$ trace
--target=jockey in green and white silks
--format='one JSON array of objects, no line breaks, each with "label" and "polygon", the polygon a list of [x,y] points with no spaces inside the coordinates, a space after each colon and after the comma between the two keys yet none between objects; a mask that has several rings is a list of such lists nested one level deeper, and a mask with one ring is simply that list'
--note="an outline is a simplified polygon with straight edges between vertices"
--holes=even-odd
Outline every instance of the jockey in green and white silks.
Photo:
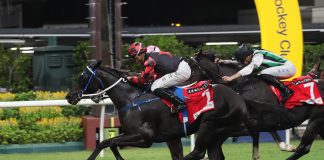
[{"label": "jockey in green and white silks", "polygon": [[286,79],[291,77],[295,75],[296,71],[294,64],[290,61],[284,58],[269,51],[265,50],[254,50],[252,58],[252,61],[245,67],[241,70],[239,72],[243,77],[252,73],[254,69],[265,68],[258,74],[267,74],[272,75],[278,78],[279,79]]},{"label": "jockey in green and white silks", "polygon": [[[235,74],[230,76],[224,76],[222,77],[225,82],[231,81],[239,77],[244,76],[250,75],[254,70],[258,70],[262,69],[258,75],[266,82],[278,88],[281,92],[283,101],[286,101],[294,92],[287,87],[281,82],[278,80],[290,78],[294,76],[296,72],[296,68],[292,62],[278,55],[266,50],[253,50],[249,47],[243,44],[235,51],[235,56],[236,60],[247,65],[242,69]],[[229,61],[223,60],[222,63],[230,63],[234,61]],[[219,59],[218,62],[222,62]]]}]

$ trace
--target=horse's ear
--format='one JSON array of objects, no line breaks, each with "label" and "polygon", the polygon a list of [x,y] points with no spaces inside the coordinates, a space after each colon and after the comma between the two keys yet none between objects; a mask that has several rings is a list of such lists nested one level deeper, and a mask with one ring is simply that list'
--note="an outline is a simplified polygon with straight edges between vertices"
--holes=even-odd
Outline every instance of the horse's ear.
[{"label": "horse's ear", "polygon": [[318,71],[321,71],[320,67],[321,65],[321,63],[319,61],[318,67]]},{"label": "horse's ear", "polygon": [[204,54],[203,53],[203,49],[201,48],[198,53],[200,55]]},{"label": "horse's ear", "polygon": [[102,61],[103,60],[98,60],[94,66],[93,69],[96,69],[101,65]]},{"label": "horse's ear", "polygon": [[201,56],[203,52],[202,47],[198,52],[194,53],[194,56],[199,57]]}]

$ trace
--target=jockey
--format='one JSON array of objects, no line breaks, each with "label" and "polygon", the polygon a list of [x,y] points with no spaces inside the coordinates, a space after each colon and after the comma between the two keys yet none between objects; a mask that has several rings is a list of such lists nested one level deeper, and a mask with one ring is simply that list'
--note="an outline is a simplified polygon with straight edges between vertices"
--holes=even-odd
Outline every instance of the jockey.
[{"label": "jockey", "polygon": [[[279,89],[282,94],[282,98],[284,102],[293,94],[293,91],[284,85],[280,80],[290,78],[294,76],[296,72],[296,68],[292,62],[278,55],[266,50],[254,50],[243,43],[235,52],[235,56],[236,60],[247,65],[242,69],[235,74],[231,76],[223,76],[222,79],[226,82],[231,81],[239,77],[244,76],[250,75],[254,70],[258,70],[262,69],[258,75],[266,82],[270,84]],[[225,60],[224,63],[230,62]]]},{"label": "jockey", "polygon": [[128,53],[132,58],[136,58],[138,62],[142,63],[145,67],[145,69],[140,76],[131,76],[126,78],[134,84],[143,84],[156,75],[158,78],[152,83],[151,87],[151,91],[158,96],[169,101],[176,106],[176,110],[172,110],[172,113],[176,113],[185,108],[185,103],[171,92],[166,89],[177,85],[189,79],[191,75],[191,69],[187,62],[178,57],[174,56],[169,52],[160,51],[158,47],[154,46],[145,47],[140,43],[136,42],[132,44],[128,49]]}]

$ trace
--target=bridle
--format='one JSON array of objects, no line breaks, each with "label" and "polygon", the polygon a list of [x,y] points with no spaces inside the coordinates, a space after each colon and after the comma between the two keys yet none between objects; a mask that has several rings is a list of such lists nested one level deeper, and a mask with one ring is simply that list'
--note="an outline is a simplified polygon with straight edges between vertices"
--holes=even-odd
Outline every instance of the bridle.
[{"label": "bridle", "polygon": [[[94,97],[98,98],[99,96],[99,100],[101,100],[105,98],[107,98],[109,97],[105,95],[106,92],[114,87],[119,83],[122,81],[124,82],[128,82],[122,77],[120,78],[114,83],[108,87],[105,88],[103,83],[101,79],[98,77],[96,75],[97,70],[96,69],[94,70],[87,66],[87,72],[88,70],[91,75],[87,82],[83,88],[79,97],[81,99],[87,97]],[[88,94],[82,94],[87,90],[90,83],[92,82],[93,78],[97,79],[101,85],[101,89],[99,89],[96,93]],[[110,71],[106,70],[104,70],[108,72]],[[86,72],[83,73],[87,74],[89,76]]]}]

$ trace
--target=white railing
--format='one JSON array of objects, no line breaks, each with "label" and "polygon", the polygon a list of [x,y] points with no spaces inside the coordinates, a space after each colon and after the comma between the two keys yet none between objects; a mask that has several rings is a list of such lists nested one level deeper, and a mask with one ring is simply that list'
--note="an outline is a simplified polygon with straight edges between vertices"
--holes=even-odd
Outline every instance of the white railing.
[{"label": "white railing", "polygon": [[[35,107],[40,106],[44,107],[49,106],[68,106],[72,105],[70,104],[65,100],[40,100],[38,101],[20,101],[4,102],[0,102],[0,108],[8,108],[27,107]],[[98,104],[89,99],[83,99],[76,105],[105,105],[112,104],[112,103],[110,99],[106,99],[102,101],[101,100]]]},{"label": "white railing", "polygon": [[[65,100],[40,100],[38,101],[20,101],[4,102],[0,102],[0,108],[8,108],[27,107],[37,107],[42,106],[40,107],[55,106],[72,106]],[[101,101],[98,103],[94,103],[92,100],[88,99],[83,99],[76,105],[101,105],[100,124],[99,136],[99,140],[100,142],[103,141],[104,131],[104,119],[105,109],[105,105],[113,104],[111,100],[109,99],[105,99]],[[101,153],[100,152],[100,157],[103,157],[104,155],[103,149]]]}]

